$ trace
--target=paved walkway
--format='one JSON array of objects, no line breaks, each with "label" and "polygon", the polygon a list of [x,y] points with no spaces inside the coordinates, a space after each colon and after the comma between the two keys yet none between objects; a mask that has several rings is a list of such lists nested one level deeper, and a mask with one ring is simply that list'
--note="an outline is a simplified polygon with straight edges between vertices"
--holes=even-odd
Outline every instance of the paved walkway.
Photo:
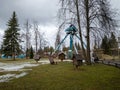
[{"label": "paved walkway", "polygon": [[113,66],[120,68],[120,59],[119,61],[117,60],[101,60],[98,62],[105,64]]}]

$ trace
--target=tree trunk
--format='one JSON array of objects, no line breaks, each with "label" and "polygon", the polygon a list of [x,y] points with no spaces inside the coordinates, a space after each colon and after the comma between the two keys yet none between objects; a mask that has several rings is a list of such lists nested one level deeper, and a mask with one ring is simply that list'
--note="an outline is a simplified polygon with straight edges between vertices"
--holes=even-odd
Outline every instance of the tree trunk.
[{"label": "tree trunk", "polygon": [[12,55],[14,61],[15,59],[15,45],[13,48],[13,52],[12,54],[13,56]]},{"label": "tree trunk", "polygon": [[35,35],[35,44],[36,48],[35,46],[36,54],[37,54],[38,49],[37,51],[38,47],[38,27],[37,23],[34,23],[34,27]]},{"label": "tree trunk", "polygon": [[27,20],[25,25],[26,31],[26,59],[28,59],[29,55],[28,57],[30,46],[31,46],[30,43],[30,31],[29,33],[30,29],[30,25],[28,20]]},{"label": "tree trunk", "polygon": [[37,47],[38,45],[37,40],[38,42],[37,37],[38,39],[37,34],[37,30],[36,33],[35,39],[36,43],[36,54],[37,52]]},{"label": "tree trunk", "polygon": [[82,35],[81,27],[80,24],[81,26],[80,21],[79,8],[78,4],[78,0],[76,0],[76,4],[75,2],[77,13],[77,20],[79,33],[81,43],[83,54],[86,61],[87,59],[87,55],[86,57],[85,49],[83,43],[84,45]]},{"label": "tree trunk", "polygon": [[14,52],[13,60],[15,60],[15,54]]},{"label": "tree trunk", "polygon": [[86,25],[87,23],[86,27],[87,37],[86,35],[87,43],[87,64],[90,65],[91,64],[90,51],[90,25],[89,21],[90,23],[89,16],[89,0],[85,0],[86,12]]}]

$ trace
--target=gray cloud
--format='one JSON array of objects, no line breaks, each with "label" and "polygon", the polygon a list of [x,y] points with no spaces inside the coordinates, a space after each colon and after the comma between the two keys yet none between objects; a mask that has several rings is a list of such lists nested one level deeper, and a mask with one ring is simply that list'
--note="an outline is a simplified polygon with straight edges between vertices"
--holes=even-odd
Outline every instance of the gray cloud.
[{"label": "gray cloud", "polygon": [[[2,29],[6,29],[7,26],[6,25],[11,16],[14,10],[15,11],[16,11],[20,26],[21,25],[23,25],[27,19],[30,21],[36,21],[40,24],[43,25],[50,24],[54,24],[56,22],[56,18],[58,7],[59,3],[58,5],[59,0],[0,0],[0,28]],[[120,10],[120,5],[119,7],[120,0],[111,0],[111,5],[115,8],[116,8]]]},{"label": "gray cloud", "polygon": [[37,21],[39,23],[44,25],[45,24],[53,23],[55,22],[56,14],[57,16],[58,5],[58,1],[60,0],[0,0],[0,26],[1,28],[5,28],[7,23],[11,16],[14,10],[15,11],[16,11],[18,19],[20,24],[24,24],[25,20],[29,19],[29,20],[33,21]]},{"label": "gray cloud", "polygon": [[[0,0],[0,34],[0,38],[2,37],[3,33],[4,32],[1,32],[2,31],[6,29],[7,27],[6,25],[11,16],[13,12],[13,11],[17,11],[16,12],[18,19],[19,22],[17,22],[21,25],[23,25],[27,19],[32,22],[33,21],[37,21],[38,23],[38,24],[42,25],[42,27],[41,30],[44,32],[45,31],[47,35],[48,39],[54,40],[54,38],[55,34],[54,34],[57,30],[57,29],[54,24],[55,24],[56,20],[57,11],[59,6],[58,7],[59,3],[58,5],[59,0]],[[120,0],[111,0],[111,6],[112,4],[113,8],[115,8],[120,10]],[[51,41],[53,42],[49,42],[53,44],[54,41]],[[0,44],[2,41],[3,40],[0,40]],[[47,26],[43,26],[43,25],[45,25]],[[50,25],[47,24],[52,24]]]}]

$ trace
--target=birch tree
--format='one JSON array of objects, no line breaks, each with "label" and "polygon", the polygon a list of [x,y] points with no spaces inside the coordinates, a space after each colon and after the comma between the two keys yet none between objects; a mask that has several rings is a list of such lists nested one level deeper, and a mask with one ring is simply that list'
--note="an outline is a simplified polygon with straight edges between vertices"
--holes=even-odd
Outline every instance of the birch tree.
[{"label": "birch tree", "polygon": [[37,22],[34,22],[34,27],[33,25],[34,30],[35,40],[35,51],[37,55],[38,47],[38,35],[39,31],[38,30],[38,26]]}]

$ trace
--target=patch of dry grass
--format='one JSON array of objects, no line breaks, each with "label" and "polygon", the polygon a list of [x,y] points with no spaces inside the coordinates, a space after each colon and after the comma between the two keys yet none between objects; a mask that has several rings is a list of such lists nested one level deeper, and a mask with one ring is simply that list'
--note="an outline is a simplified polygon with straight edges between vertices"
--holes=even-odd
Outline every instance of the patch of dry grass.
[{"label": "patch of dry grass", "polygon": [[96,64],[91,66],[81,66],[79,70],[74,70],[71,62],[61,62],[57,64],[59,65],[52,65],[48,64],[46,65],[42,65],[35,67],[31,68],[33,69],[32,71],[28,71],[29,73],[29,74],[23,77],[16,79],[9,81],[11,82],[0,83],[0,88],[2,88],[2,90],[120,90],[120,70],[117,68],[100,64]]}]

